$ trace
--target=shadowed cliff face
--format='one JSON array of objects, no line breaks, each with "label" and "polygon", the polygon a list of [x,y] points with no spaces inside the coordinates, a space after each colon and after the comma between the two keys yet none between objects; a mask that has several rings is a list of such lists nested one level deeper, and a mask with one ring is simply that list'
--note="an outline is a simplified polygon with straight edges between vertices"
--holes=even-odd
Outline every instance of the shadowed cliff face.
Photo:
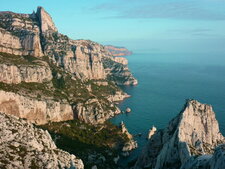
[{"label": "shadowed cliff face", "polygon": [[193,156],[198,156],[208,154],[212,154],[216,146],[222,143],[225,143],[225,138],[220,134],[218,123],[215,117],[215,114],[212,109],[211,105],[202,104],[194,100],[189,100],[186,104],[184,108],[179,115],[169,122],[168,127],[163,130],[159,130],[154,133],[151,137],[147,145],[138,159],[136,163],[135,168],[142,168],[146,167],[158,169],[174,169],[179,168],[183,165]]}]

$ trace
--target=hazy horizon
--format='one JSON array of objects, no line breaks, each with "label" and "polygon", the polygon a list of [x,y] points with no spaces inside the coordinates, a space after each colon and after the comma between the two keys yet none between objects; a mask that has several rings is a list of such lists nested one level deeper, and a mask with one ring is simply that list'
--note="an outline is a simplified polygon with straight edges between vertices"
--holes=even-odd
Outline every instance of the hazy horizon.
[{"label": "hazy horizon", "polygon": [[201,0],[197,1],[187,0],[172,0],[166,2],[162,0],[145,0],[141,1],[135,0],[92,0],[73,2],[75,1],[66,1],[56,2],[52,0],[45,1],[25,0],[21,1],[11,0],[1,2],[0,11],[10,11],[22,13],[32,13],[33,10],[36,11],[37,6],[43,6],[52,17],[59,31],[73,39],[89,39],[104,44],[109,44],[119,46],[124,46],[133,51],[146,51],[160,53],[177,53],[181,52],[186,53],[225,53],[224,43],[225,43],[225,0]]}]

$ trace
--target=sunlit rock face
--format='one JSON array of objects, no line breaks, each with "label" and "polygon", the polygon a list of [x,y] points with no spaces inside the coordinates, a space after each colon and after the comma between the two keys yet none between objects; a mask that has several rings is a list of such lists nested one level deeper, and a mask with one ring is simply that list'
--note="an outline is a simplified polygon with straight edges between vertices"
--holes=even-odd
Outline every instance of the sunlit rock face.
[{"label": "sunlit rock face", "polygon": [[215,114],[210,105],[202,104],[197,101],[193,100],[189,100],[184,107],[180,114],[170,121],[168,127],[162,130],[157,130],[151,137],[147,145],[138,159],[136,163],[134,168],[142,168],[147,167],[157,169],[174,169],[179,168],[187,162],[192,156],[198,155],[213,154],[215,147],[222,143],[225,143],[225,140],[221,133],[220,134],[218,123],[215,117]]},{"label": "sunlit rock face", "polygon": [[40,33],[39,23],[36,20],[34,15],[23,14],[19,14],[11,12],[0,12],[0,52],[3,52],[18,55],[30,55],[38,57],[44,56],[41,48]]},{"label": "sunlit rock face", "polygon": [[[73,40],[69,38],[65,35],[59,33],[50,15],[46,12],[44,8],[38,6],[37,12],[32,14],[18,14],[10,12],[0,12],[0,52],[10,53],[16,55],[29,55],[37,57],[47,56],[57,65],[62,67],[73,74],[77,77],[85,80],[90,79],[105,79],[112,74],[117,74],[115,75],[120,77],[116,79],[117,83],[128,85],[132,85],[137,83],[130,72],[127,67],[127,60],[124,58],[114,58],[111,52],[107,50],[104,46],[92,41],[88,40]],[[109,66],[105,66],[104,61],[106,58],[115,63],[120,63],[124,65],[120,69],[116,71]]]},{"label": "sunlit rock face", "polygon": [[84,167],[83,162],[75,156],[57,148],[50,135],[48,132],[37,128],[32,124],[28,122],[17,117],[0,112],[0,136],[1,134],[0,143],[0,168],[10,169],[15,168],[21,169],[28,168],[43,168],[50,169],[55,168],[53,169],[68,168],[72,168],[83,169]]},{"label": "sunlit rock face", "polygon": [[21,118],[25,118],[31,122],[38,124],[44,124],[50,121],[54,122],[61,121],[71,120],[74,118],[73,115],[73,111],[71,106],[67,103],[58,102],[53,100],[47,99],[43,100],[39,100],[35,98],[32,98],[11,92],[7,92],[0,90],[0,111],[5,112],[5,113],[14,115]]}]

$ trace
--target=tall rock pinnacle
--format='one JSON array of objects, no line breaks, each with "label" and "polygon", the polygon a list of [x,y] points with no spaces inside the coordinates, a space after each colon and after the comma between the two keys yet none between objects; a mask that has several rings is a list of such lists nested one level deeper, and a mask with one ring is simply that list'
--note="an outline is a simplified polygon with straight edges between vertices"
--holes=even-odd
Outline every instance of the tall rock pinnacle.
[{"label": "tall rock pinnacle", "polygon": [[41,31],[43,32],[47,32],[45,31],[51,30],[55,32],[57,32],[58,31],[50,15],[46,12],[44,8],[39,6],[37,9],[37,12],[36,13],[39,19],[41,26]]}]

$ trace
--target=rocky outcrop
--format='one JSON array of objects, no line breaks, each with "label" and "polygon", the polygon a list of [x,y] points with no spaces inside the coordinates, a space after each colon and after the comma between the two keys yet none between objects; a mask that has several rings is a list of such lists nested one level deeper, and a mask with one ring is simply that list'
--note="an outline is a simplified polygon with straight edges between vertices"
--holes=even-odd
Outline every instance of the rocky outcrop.
[{"label": "rocky outcrop", "polygon": [[10,169],[15,168],[21,169],[32,168],[47,168],[45,169],[70,168],[83,169],[84,167],[83,162],[79,159],[77,159],[75,155],[70,154],[57,148],[51,137],[48,132],[37,128],[32,124],[26,121],[14,116],[3,114],[5,113],[0,113],[0,136],[1,134],[0,143],[0,168]]},{"label": "rocky outcrop", "polygon": [[123,47],[116,47],[111,45],[107,45],[105,46],[106,50],[107,50],[114,56],[123,56],[132,55],[132,52],[127,49]]},{"label": "rocky outcrop", "polygon": [[97,99],[90,99],[84,103],[79,103],[73,106],[74,114],[75,118],[76,118],[87,123],[94,124],[104,123],[107,119],[111,118],[121,112],[118,107],[117,107],[112,104],[110,105],[116,110],[112,110],[112,108],[103,107],[104,105],[105,104],[101,104]]},{"label": "rocky outcrop", "polygon": [[43,33],[50,30],[56,32],[57,32],[57,28],[56,28],[52,19],[51,16],[47,13],[43,7],[38,7],[37,10],[36,14],[38,18],[40,23],[40,27],[42,32]]},{"label": "rocky outcrop", "polygon": [[107,96],[107,99],[111,102],[118,102],[122,101],[127,98],[131,96],[129,95],[128,94],[121,91],[117,91],[114,95],[111,95]]},{"label": "rocky outcrop", "polygon": [[128,60],[126,58],[122,57],[114,57],[114,61],[120,63],[124,65],[127,65],[128,64]]},{"label": "rocky outcrop", "polygon": [[41,47],[40,34],[40,30],[37,22],[33,19],[32,15],[24,14],[18,14],[10,12],[0,12],[0,52],[3,52],[18,55],[30,55],[38,57],[43,56],[43,53]]},{"label": "rocky outcrop", "polygon": [[47,100],[40,100],[33,98],[31,98],[14,93],[10,92],[7,92],[0,90],[0,111],[4,112],[8,114],[14,115],[21,118],[25,118],[31,122],[38,124],[44,124],[50,121],[56,122],[61,121],[71,120],[74,118],[73,113],[73,111],[71,107],[68,103],[64,103],[46,99]]},{"label": "rocky outcrop", "polygon": [[129,152],[132,150],[137,148],[138,146],[137,142],[133,139],[133,137],[128,131],[128,130],[123,122],[123,120],[120,125],[121,130],[122,134],[125,134],[127,136],[128,140],[124,145],[122,149],[122,155],[125,156],[129,156]]},{"label": "rocky outcrop", "polygon": [[50,68],[46,66],[38,65],[14,65],[4,64],[0,64],[0,82],[11,84],[13,83],[16,84],[23,82],[27,82],[28,83],[32,82],[41,83],[46,82],[52,80],[52,73]]},{"label": "rocky outcrop", "polygon": [[147,138],[148,139],[149,139],[154,135],[157,130],[155,126],[153,126],[149,131]]},{"label": "rocky outcrop", "polygon": [[103,65],[106,71],[108,79],[113,81],[118,85],[137,85],[138,83],[137,79],[135,79],[129,70],[127,65],[125,65],[121,63],[116,62],[109,58],[104,58],[103,63]]},{"label": "rocky outcrop", "polygon": [[195,156],[191,157],[184,165],[182,165],[181,169],[204,169],[221,169],[225,168],[225,145],[223,144],[221,145],[220,145],[216,148],[214,153],[212,154],[214,155],[202,155],[197,157]]},{"label": "rocky outcrop", "polygon": [[192,156],[199,155],[212,154],[216,146],[222,143],[225,143],[225,138],[220,134],[218,123],[215,117],[215,114],[212,109],[211,105],[202,104],[194,100],[188,100],[184,108],[178,116],[171,120],[167,128],[163,130],[157,130],[154,135],[152,135],[147,145],[144,149],[142,153],[136,163],[135,168],[145,168],[145,167],[157,169],[177,169],[181,167],[181,165],[186,163]]}]

